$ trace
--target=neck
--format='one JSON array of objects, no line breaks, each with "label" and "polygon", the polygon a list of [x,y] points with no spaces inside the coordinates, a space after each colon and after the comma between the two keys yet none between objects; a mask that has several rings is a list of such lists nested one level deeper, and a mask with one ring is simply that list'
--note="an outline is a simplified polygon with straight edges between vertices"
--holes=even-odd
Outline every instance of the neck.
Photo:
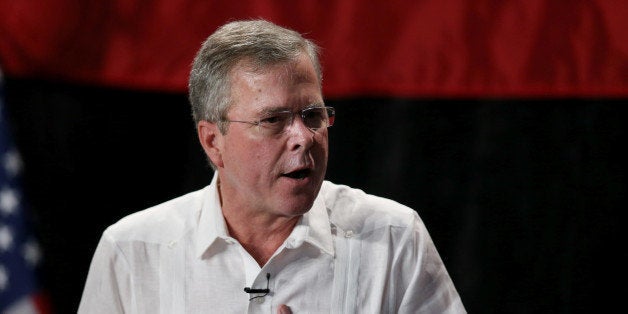
[{"label": "neck", "polygon": [[231,236],[237,240],[244,248],[257,262],[261,266],[265,265],[275,252],[284,242],[297,224],[299,217],[295,217],[282,219],[278,219],[272,223],[264,223],[255,219],[242,220],[238,219],[228,218],[230,215],[223,211],[228,230]]},{"label": "neck", "polygon": [[228,229],[229,235],[237,240],[244,248],[257,262],[261,266],[265,265],[275,252],[284,242],[290,234],[298,222],[301,216],[286,217],[271,214],[267,211],[256,208],[252,208],[246,204],[241,204],[232,200],[225,200],[220,183],[218,181],[218,188],[223,215]]}]

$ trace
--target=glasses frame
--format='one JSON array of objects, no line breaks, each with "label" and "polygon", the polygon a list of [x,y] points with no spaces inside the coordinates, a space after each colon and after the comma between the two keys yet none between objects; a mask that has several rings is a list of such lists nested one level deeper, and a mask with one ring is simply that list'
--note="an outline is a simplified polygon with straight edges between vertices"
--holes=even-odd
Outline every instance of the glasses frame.
[{"label": "glasses frame", "polygon": [[291,114],[290,119],[284,126],[281,131],[275,134],[283,134],[287,126],[291,125],[294,121],[294,116],[297,115],[301,118],[305,126],[306,114],[310,111],[316,109],[325,109],[327,116],[327,125],[316,128],[313,128],[306,125],[307,128],[315,132],[320,129],[324,128],[328,128],[333,126],[335,118],[335,108],[328,106],[315,106],[313,107],[308,107],[296,112],[288,110],[274,111],[267,114],[267,116],[262,117],[257,120],[248,121],[246,120],[233,120],[223,119],[220,121],[226,122],[230,122],[250,124],[259,128],[263,128],[268,129],[269,127],[264,126],[264,121],[273,117],[279,114]]}]

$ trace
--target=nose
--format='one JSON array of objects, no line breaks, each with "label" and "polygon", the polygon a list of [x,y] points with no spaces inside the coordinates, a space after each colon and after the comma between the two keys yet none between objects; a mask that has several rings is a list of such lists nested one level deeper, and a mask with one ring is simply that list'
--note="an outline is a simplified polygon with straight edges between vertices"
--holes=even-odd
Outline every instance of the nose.
[{"label": "nose", "polygon": [[292,122],[287,128],[286,132],[288,136],[288,146],[289,150],[297,150],[302,149],[307,150],[313,145],[314,141],[315,131],[306,126],[303,120],[300,115],[296,114],[293,117]]}]

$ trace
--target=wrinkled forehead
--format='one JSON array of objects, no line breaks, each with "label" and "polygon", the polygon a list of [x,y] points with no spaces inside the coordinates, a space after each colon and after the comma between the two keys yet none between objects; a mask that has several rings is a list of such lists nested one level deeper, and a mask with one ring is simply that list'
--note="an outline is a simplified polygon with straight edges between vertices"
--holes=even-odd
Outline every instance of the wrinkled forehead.
[{"label": "wrinkled forehead", "polygon": [[249,111],[284,110],[289,109],[304,108],[313,104],[322,104],[322,96],[316,73],[309,59],[305,58],[263,66],[245,61],[234,67],[230,76],[231,84],[231,104],[229,111],[234,110],[236,106],[238,111],[244,110]]},{"label": "wrinkled forehead", "polygon": [[318,81],[314,67],[311,61],[305,52],[292,59],[269,62],[263,62],[250,57],[246,57],[238,61],[232,68],[229,74],[232,82],[236,76],[245,76],[252,77],[272,72],[276,79],[285,83],[289,82],[296,83],[300,83],[310,81]]}]

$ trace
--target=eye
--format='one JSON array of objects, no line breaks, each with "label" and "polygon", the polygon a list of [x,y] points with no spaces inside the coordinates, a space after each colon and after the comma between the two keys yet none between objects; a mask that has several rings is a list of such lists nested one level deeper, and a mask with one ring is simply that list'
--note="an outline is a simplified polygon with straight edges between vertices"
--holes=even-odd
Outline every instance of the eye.
[{"label": "eye", "polygon": [[307,110],[303,111],[302,116],[304,120],[313,121],[319,121],[324,120],[325,117],[323,108],[312,108]]},{"label": "eye", "polygon": [[260,119],[260,125],[265,126],[271,126],[280,125],[284,123],[287,117],[285,114],[281,114],[277,113],[278,114],[273,114]]},{"label": "eye", "polygon": [[307,116],[305,117],[317,117],[322,116],[322,112],[324,111],[320,108],[311,108],[307,110],[303,113]]}]

